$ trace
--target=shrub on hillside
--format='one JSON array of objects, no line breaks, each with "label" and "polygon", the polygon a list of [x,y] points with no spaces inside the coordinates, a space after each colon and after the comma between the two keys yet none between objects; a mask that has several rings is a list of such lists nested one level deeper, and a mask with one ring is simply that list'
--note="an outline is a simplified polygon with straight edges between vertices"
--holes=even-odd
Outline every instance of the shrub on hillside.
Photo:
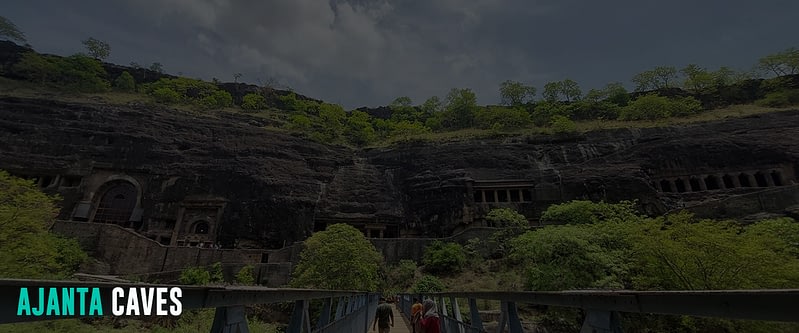
[{"label": "shrub on hillside", "polygon": [[92,93],[99,92],[104,92],[110,89],[110,83],[104,78],[108,75],[99,61],[87,56],[78,54],[69,57],[58,59],[57,66],[58,72],[56,78],[56,82],[66,88],[80,92]]},{"label": "shrub on hillside", "polygon": [[439,292],[444,291],[445,286],[437,277],[430,275],[424,275],[414,284],[413,289],[413,293],[426,293]]},{"label": "shrub on hillside", "polygon": [[555,133],[572,133],[576,132],[576,124],[570,119],[564,116],[556,115],[552,117],[551,123],[551,127]]},{"label": "shrub on hillside", "polygon": [[68,57],[43,56],[32,52],[24,54],[21,58],[12,68],[12,72],[34,82],[42,84],[54,84],[63,89],[89,93],[107,91],[111,85],[105,79],[106,73],[100,62],[84,55],[75,55]]},{"label": "shrub on hillside", "polygon": [[125,92],[131,92],[135,91],[135,81],[132,75],[129,72],[125,71],[114,81],[114,86],[117,90]]},{"label": "shrub on hillside", "polygon": [[461,245],[456,243],[447,243],[440,241],[433,241],[425,250],[423,256],[423,262],[426,271],[436,274],[447,274],[460,272],[466,263],[465,251]]},{"label": "shrub on hillside", "polygon": [[799,104],[799,90],[788,90],[784,91],[781,91],[769,93],[763,98],[755,102],[756,105],[764,107],[772,107],[776,108],[789,106]]},{"label": "shrub on hillside", "polygon": [[702,109],[701,103],[692,97],[681,97],[669,98],[652,94],[647,94],[639,97],[622,109],[619,115],[619,120],[649,120],[662,119],[674,116],[683,116],[696,113]]},{"label": "shrub on hillside", "polygon": [[249,93],[244,96],[242,100],[241,108],[245,110],[261,110],[267,107],[265,97],[259,94]]},{"label": "shrub on hillside", "polygon": [[475,123],[478,128],[488,129],[489,128],[496,128],[499,130],[509,130],[527,127],[532,123],[529,113],[520,108],[500,107],[482,107],[477,109],[475,116]]},{"label": "shrub on hillside", "polygon": [[166,104],[173,104],[181,102],[182,97],[179,93],[172,89],[167,87],[163,87],[155,90],[149,94],[154,98],[156,102]]},{"label": "shrub on hillside", "polygon": [[544,101],[539,103],[534,107],[532,115],[532,120],[536,126],[549,126],[554,116],[562,116],[570,119],[571,114],[571,110],[565,105],[559,102],[548,102]]},{"label": "shrub on hillside", "polygon": [[222,90],[217,90],[206,96],[202,98],[198,101],[198,105],[202,108],[207,110],[210,109],[222,108],[229,107],[233,105],[233,99],[230,93],[226,91]]}]

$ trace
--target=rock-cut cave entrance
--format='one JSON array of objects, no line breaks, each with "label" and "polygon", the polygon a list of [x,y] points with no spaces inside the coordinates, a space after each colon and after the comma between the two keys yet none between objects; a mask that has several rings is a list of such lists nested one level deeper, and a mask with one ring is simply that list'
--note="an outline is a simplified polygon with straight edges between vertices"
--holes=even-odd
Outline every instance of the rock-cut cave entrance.
[{"label": "rock-cut cave entrance", "polygon": [[112,223],[127,226],[137,202],[137,188],[132,184],[125,181],[119,181],[110,185],[103,195],[99,202],[93,221],[99,223]]}]

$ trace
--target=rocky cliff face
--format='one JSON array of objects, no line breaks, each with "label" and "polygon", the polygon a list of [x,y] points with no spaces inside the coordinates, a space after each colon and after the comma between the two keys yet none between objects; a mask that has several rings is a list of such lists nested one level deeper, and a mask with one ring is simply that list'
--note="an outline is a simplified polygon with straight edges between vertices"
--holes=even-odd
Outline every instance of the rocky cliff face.
[{"label": "rocky cliff face", "polygon": [[306,237],[314,230],[335,222],[349,222],[368,229],[388,226],[383,237],[420,235],[445,236],[469,226],[483,225],[482,216],[490,207],[515,207],[534,220],[547,205],[573,199],[616,200],[637,199],[648,213],[657,214],[678,207],[789,184],[797,180],[796,165],[799,159],[799,110],[678,127],[600,131],[578,136],[513,138],[465,141],[442,144],[415,144],[359,151],[310,142],[290,135],[265,130],[261,119],[226,113],[198,116],[154,106],[130,105],[71,104],[42,100],[0,98],[0,169],[38,180],[44,189],[64,196],[61,219],[80,217],[80,202],[97,202],[107,181],[125,178],[138,185],[141,216],[131,227],[166,244],[179,238],[181,224],[189,223],[190,210],[199,202],[226,202],[213,231],[225,246],[274,248]]},{"label": "rocky cliff face", "polygon": [[[263,130],[256,119],[219,114],[217,118],[199,117],[168,110],[135,105],[126,107],[68,104],[49,101],[2,98],[0,102],[0,167],[15,174],[49,180],[43,187],[63,193],[65,199],[60,218],[69,219],[78,201],[89,196],[93,175],[105,173],[129,175],[141,183],[144,215],[154,225],[175,223],[179,203],[187,198],[221,197],[227,201],[221,228],[222,238],[258,240],[262,245],[282,246],[284,241],[302,239],[312,232],[314,216],[326,183],[337,182],[338,172],[353,164],[352,152],[346,149],[321,145],[287,135]],[[76,184],[54,183],[56,178],[67,179],[83,179]],[[339,198],[324,199],[331,205],[335,205]]]}]

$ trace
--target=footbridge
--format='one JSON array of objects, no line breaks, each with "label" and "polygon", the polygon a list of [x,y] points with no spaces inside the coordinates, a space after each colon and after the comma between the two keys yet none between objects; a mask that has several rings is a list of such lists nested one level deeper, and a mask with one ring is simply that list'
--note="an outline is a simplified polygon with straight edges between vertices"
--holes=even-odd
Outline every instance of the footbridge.
[{"label": "footbridge", "polygon": [[[582,332],[622,332],[620,317],[623,313],[639,313],[683,315],[734,319],[799,322],[799,289],[784,290],[665,291],[572,291],[550,292],[456,292],[421,294],[400,294],[394,312],[407,318],[414,298],[436,300],[441,317],[442,332],[472,333],[486,332],[477,305],[480,300],[498,301],[502,304],[496,332],[522,333],[523,329],[517,306],[524,304],[581,308],[585,314]],[[179,301],[183,310],[207,308],[215,308],[215,318],[210,332],[249,333],[245,310],[247,305],[288,302],[295,304],[287,333],[307,333],[326,332],[359,333],[371,332],[379,295],[369,292],[225,286],[180,286]],[[64,304],[65,298],[77,302],[75,296],[70,299],[67,291],[80,289],[86,291],[85,302],[96,302],[102,309],[102,315],[109,316],[116,311],[112,298],[117,297],[119,290],[126,291],[133,289],[152,296],[153,290],[170,290],[178,286],[153,284],[0,279],[0,331],[3,324],[18,322],[65,319],[89,316],[91,312],[82,314],[73,307],[71,313]],[[30,295],[30,308],[48,307],[40,316],[18,313],[21,306],[23,289]],[[409,331],[403,318],[396,318],[394,333]],[[53,292],[59,298],[51,311]],[[468,307],[467,315],[462,315],[461,306]],[[160,304],[170,307],[170,300]]]}]

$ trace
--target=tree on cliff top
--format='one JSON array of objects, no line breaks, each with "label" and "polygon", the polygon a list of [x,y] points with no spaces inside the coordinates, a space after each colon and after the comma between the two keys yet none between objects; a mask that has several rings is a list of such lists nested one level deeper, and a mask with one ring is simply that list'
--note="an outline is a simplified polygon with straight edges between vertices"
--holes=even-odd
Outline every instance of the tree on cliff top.
[{"label": "tree on cliff top", "polygon": [[4,39],[13,40],[24,43],[26,39],[23,32],[18,29],[15,24],[8,19],[0,15],[0,38]]},{"label": "tree on cliff top", "polygon": [[83,45],[88,49],[89,55],[98,60],[102,60],[108,57],[110,53],[110,47],[108,43],[98,40],[91,37],[86,40],[82,41]]},{"label": "tree on cliff top", "polygon": [[382,256],[360,231],[347,224],[335,224],[330,226],[324,231],[315,233],[304,242],[305,249],[300,253],[300,261],[297,265],[290,284],[293,287],[323,289],[377,291],[380,281],[379,272]]},{"label": "tree on cliff top", "polygon": [[4,171],[0,171],[0,278],[33,278],[58,279],[69,277],[87,257],[75,240],[62,238],[48,232],[58,211],[55,203],[56,199],[41,192],[32,181],[13,177]]}]

